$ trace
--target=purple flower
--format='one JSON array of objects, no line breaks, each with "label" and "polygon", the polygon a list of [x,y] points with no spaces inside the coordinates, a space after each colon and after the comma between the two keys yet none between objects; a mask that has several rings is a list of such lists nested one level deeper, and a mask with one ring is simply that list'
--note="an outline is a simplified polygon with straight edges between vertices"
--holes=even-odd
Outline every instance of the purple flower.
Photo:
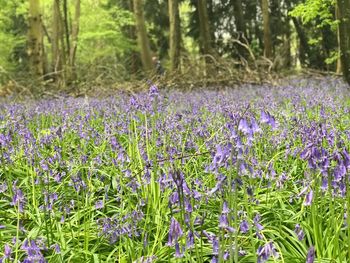
[{"label": "purple flower", "polygon": [[157,96],[159,93],[158,87],[154,84],[150,86],[149,93],[151,97]]},{"label": "purple flower", "polygon": [[186,243],[186,248],[189,249],[194,247],[194,235],[192,231],[190,230],[188,233]]},{"label": "purple flower", "polygon": [[261,114],[260,121],[263,123],[268,123],[270,119],[269,116],[269,114],[262,110],[261,109]]},{"label": "purple flower", "polygon": [[224,175],[216,184],[214,188],[210,191],[209,192],[209,193],[207,194],[212,195],[218,191],[222,189],[223,182],[227,179],[226,178]]},{"label": "purple flower", "polygon": [[274,258],[278,258],[279,256],[276,249],[273,244],[271,240],[270,242],[261,247],[258,248],[257,253],[258,258],[257,262],[260,263],[266,262],[269,258],[269,257],[273,256]]},{"label": "purple flower", "polygon": [[254,117],[253,119],[252,117],[251,122],[251,129],[253,133],[257,133],[261,132],[261,129],[257,123]]},{"label": "purple flower", "polygon": [[6,183],[2,183],[1,185],[0,183],[0,193],[5,193],[7,190],[7,184]]},{"label": "purple flower", "polygon": [[23,193],[21,189],[17,188],[16,183],[17,182],[14,182],[13,187],[13,195],[11,204],[14,206],[18,207],[20,213],[24,212],[24,206],[26,201]]},{"label": "purple flower", "polygon": [[225,200],[223,203],[222,214],[228,214],[230,210],[229,209],[228,204]]},{"label": "purple flower", "polygon": [[175,242],[175,257],[178,258],[182,258],[184,254],[180,249],[180,246],[178,242]]},{"label": "purple flower", "polygon": [[348,170],[349,168],[350,170],[350,157],[349,153],[345,150],[344,149],[342,153],[343,155],[344,160],[344,164]]},{"label": "purple flower", "polygon": [[217,145],[216,148],[216,152],[213,158],[212,162],[214,166],[215,167],[223,163],[227,157],[229,153],[228,153],[227,149],[226,149],[220,145]]},{"label": "purple flower", "polygon": [[11,247],[7,244],[5,244],[4,249],[4,255],[1,259],[0,257],[0,262],[2,262],[7,259],[12,260],[13,258],[11,257],[12,251]]},{"label": "purple flower", "polygon": [[238,130],[243,132],[244,134],[248,134],[250,132],[250,128],[246,119],[241,119],[238,126]]},{"label": "purple flower", "polygon": [[295,232],[297,236],[299,241],[302,241],[304,238],[304,233],[300,225],[298,223],[295,227],[294,232]]},{"label": "purple flower", "polygon": [[104,207],[104,203],[103,200],[98,200],[95,204],[95,208],[98,209],[102,209]]},{"label": "purple flower", "polygon": [[178,201],[179,203],[179,196],[178,192],[176,192],[172,193],[169,197],[169,201],[170,205],[175,205]]},{"label": "purple flower", "polygon": [[40,167],[41,167],[43,171],[48,171],[49,169],[48,165],[46,164],[44,160],[40,161]]},{"label": "purple flower", "polygon": [[225,251],[223,255],[223,259],[226,260],[228,260],[230,258],[230,254],[229,251]]},{"label": "purple flower", "polygon": [[343,177],[344,177],[346,173],[346,169],[345,165],[341,162],[334,170],[334,180],[337,182],[341,181]]},{"label": "purple flower", "polygon": [[157,258],[154,254],[153,256],[145,257],[143,256],[132,263],[150,263],[154,262]]},{"label": "purple flower", "polygon": [[23,243],[21,247],[21,249],[22,249],[26,252],[27,256],[24,260],[24,262],[37,262],[42,263],[46,262],[46,261],[40,249],[34,240],[29,241],[26,239]]},{"label": "purple flower", "polygon": [[221,228],[225,228],[229,226],[229,224],[228,219],[226,214],[221,214],[219,220],[219,227]]},{"label": "purple flower", "polygon": [[313,246],[311,246],[308,251],[306,259],[306,263],[313,263],[315,259],[315,250]]},{"label": "purple flower", "polygon": [[264,228],[260,223],[261,218],[260,214],[256,214],[253,220],[256,228],[259,232],[260,231],[264,229]]},{"label": "purple flower", "polygon": [[59,244],[55,244],[50,247],[55,251],[56,254],[60,254],[61,252],[61,250]]},{"label": "purple flower", "polygon": [[219,253],[219,242],[217,238],[215,236],[212,241],[212,245],[213,255],[218,255]]},{"label": "purple flower", "polygon": [[321,187],[322,191],[326,191],[328,187],[328,179],[324,177],[323,176],[322,181]]},{"label": "purple flower", "polygon": [[186,198],[185,203],[185,211],[189,213],[192,213],[193,211],[192,204],[191,206],[190,200],[189,202]]},{"label": "purple flower", "polygon": [[276,125],[275,118],[269,114],[269,113],[262,110],[261,113],[260,121],[263,123],[269,124],[273,129],[277,126]]},{"label": "purple flower", "polygon": [[171,219],[170,229],[169,230],[168,241],[167,245],[169,246],[173,246],[183,234],[183,232],[179,223],[173,216]]},{"label": "purple flower", "polygon": [[245,220],[243,220],[240,224],[240,231],[243,233],[247,233],[249,229],[249,223]]},{"label": "purple flower", "polygon": [[312,204],[313,196],[313,191],[311,188],[310,190],[306,195],[304,203],[305,206],[310,206]]}]

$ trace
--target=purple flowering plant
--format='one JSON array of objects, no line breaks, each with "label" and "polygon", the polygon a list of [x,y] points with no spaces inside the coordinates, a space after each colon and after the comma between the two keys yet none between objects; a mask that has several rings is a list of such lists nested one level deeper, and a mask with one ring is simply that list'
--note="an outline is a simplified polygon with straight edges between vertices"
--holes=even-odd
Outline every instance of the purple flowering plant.
[{"label": "purple flowering plant", "polygon": [[50,100],[31,100],[23,102],[0,101],[0,262],[80,262],[95,259],[104,262],[222,262],[266,262],[270,260],[289,262],[346,261],[350,256],[350,192],[348,188],[350,180],[350,107],[348,91],[341,81],[331,78],[311,80],[290,79],[278,87],[243,85],[237,89],[190,91],[173,90],[166,93],[151,83],[149,91],[131,95],[124,93],[104,98],[69,98]]}]

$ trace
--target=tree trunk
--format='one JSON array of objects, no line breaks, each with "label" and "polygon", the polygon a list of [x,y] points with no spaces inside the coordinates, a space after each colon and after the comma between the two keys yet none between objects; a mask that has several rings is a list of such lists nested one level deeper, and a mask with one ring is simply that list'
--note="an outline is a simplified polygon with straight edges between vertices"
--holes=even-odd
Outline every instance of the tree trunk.
[{"label": "tree trunk", "polygon": [[[340,40],[340,30],[338,25],[337,30],[337,34],[338,50],[338,56],[337,61],[336,72],[337,74],[341,74],[342,72],[342,64],[340,54],[341,54],[340,45],[339,46]],[[339,20],[339,16],[338,18],[339,13],[338,8],[339,8],[337,3],[336,2],[335,16],[337,20]]]},{"label": "tree trunk", "polygon": [[236,29],[239,33],[246,37],[246,27],[244,19],[242,4],[242,1],[240,0],[233,0],[234,14]]},{"label": "tree trunk", "polygon": [[[134,50],[131,50],[130,53],[130,60],[131,58],[130,69],[131,73],[135,74],[139,72],[140,71],[142,62],[140,57],[140,53]],[[135,25],[128,25],[127,27],[127,31],[126,33],[131,40],[135,40],[136,43],[137,41],[137,36],[136,29]],[[126,8],[132,13],[134,13],[133,0],[127,0],[127,6]]]},{"label": "tree trunk", "polygon": [[212,55],[211,37],[209,21],[208,16],[207,1],[205,0],[200,0],[197,7],[198,9],[199,27],[200,31],[200,35],[199,39],[200,49],[201,54],[205,56],[204,63],[205,63],[204,72],[203,70],[204,75],[207,75],[209,70],[209,66],[212,61],[209,55]]},{"label": "tree trunk", "polygon": [[201,0],[199,1],[198,2],[198,10],[200,29],[200,45],[202,54],[205,55],[211,54],[211,42],[210,29],[208,17],[207,2],[206,0]]},{"label": "tree trunk", "polygon": [[270,26],[269,4],[268,0],[261,0],[261,6],[263,19],[264,39],[264,56],[267,58],[271,58],[272,56],[272,42]]},{"label": "tree trunk", "polygon": [[[234,0],[230,2],[233,4],[236,30],[238,34],[238,40],[243,43],[248,44],[246,43],[245,43],[247,38],[246,27],[243,13],[242,2],[241,0]],[[243,45],[238,45],[237,48],[239,55],[245,58],[248,58],[249,56],[248,52],[245,47],[241,46]]]},{"label": "tree trunk", "polygon": [[65,51],[64,44],[64,29],[60,8],[60,0],[54,0],[53,5],[52,36],[52,67],[53,71],[55,74],[55,79],[64,79],[64,74],[63,70],[66,65]]},{"label": "tree trunk", "polygon": [[70,80],[75,80],[76,78],[75,64],[77,47],[78,45],[78,39],[80,24],[80,0],[75,0],[75,13],[72,25],[71,38],[71,45],[69,57],[70,65]]},{"label": "tree trunk", "polygon": [[282,51],[280,55],[282,60],[282,65],[281,63],[282,68],[287,69],[285,68],[290,68],[292,65],[291,45],[291,35],[290,20],[287,16],[283,34],[283,42]]},{"label": "tree trunk", "polygon": [[337,13],[337,18],[338,16],[340,22],[339,25],[339,45],[341,53],[340,55],[341,59],[343,72],[343,76],[347,83],[350,85],[350,31],[349,33],[350,27],[350,5],[349,0],[337,0],[337,6],[338,4]]},{"label": "tree trunk", "polygon": [[149,41],[147,34],[147,32],[145,22],[143,11],[143,1],[141,0],[135,0],[133,1],[134,5],[134,8],[135,18],[137,33],[138,43],[140,50],[142,63],[145,71],[151,71],[153,68],[151,52]]},{"label": "tree trunk", "polygon": [[178,69],[180,64],[180,51],[181,35],[180,20],[179,11],[178,0],[169,0],[169,12],[170,34],[169,40],[170,48],[170,54],[171,70],[174,71]]},{"label": "tree trunk", "polygon": [[307,38],[297,18],[293,17],[292,16],[292,20],[296,30],[299,40],[299,58],[300,62],[302,65],[306,65],[307,63],[307,55],[311,54],[310,53],[310,50]]},{"label": "tree trunk", "polygon": [[44,71],[45,66],[44,60],[45,54],[44,56],[43,33],[43,27],[41,18],[40,7],[40,0],[29,0],[29,8],[28,27],[29,25],[28,32],[28,47],[27,51],[29,58],[31,70],[35,75],[39,76],[43,76],[45,72]]},{"label": "tree trunk", "polygon": [[70,40],[69,20],[68,22],[69,18],[68,13],[67,0],[63,0],[63,21],[64,25],[65,39],[66,43],[65,44],[66,47],[68,52],[70,51]]}]

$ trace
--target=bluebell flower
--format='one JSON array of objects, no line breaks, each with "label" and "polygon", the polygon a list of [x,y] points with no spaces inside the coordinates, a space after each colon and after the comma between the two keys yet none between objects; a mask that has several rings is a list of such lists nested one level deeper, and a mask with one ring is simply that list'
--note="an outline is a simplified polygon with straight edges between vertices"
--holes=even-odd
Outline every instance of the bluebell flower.
[{"label": "bluebell flower", "polygon": [[175,257],[178,258],[182,258],[184,256],[184,252],[182,250],[181,252],[180,245],[176,240],[175,245]]},{"label": "bluebell flower", "polygon": [[153,255],[154,256],[147,256],[149,257],[143,256],[140,258],[132,262],[135,263],[152,263],[156,261],[157,260],[157,256]]},{"label": "bluebell flower", "polygon": [[102,209],[104,207],[104,203],[103,200],[98,200],[97,202],[96,200],[95,207],[97,209]]},{"label": "bluebell flower", "polygon": [[240,231],[243,233],[247,233],[249,229],[249,223],[245,220],[243,220],[240,224]]},{"label": "bluebell flower", "polygon": [[311,188],[308,193],[306,195],[304,203],[305,206],[310,206],[312,204],[313,196],[313,191]]},{"label": "bluebell flower", "polygon": [[223,259],[226,261],[227,260],[229,260],[230,256],[230,255],[229,251],[226,250],[223,255]]},{"label": "bluebell flower", "polygon": [[306,259],[306,263],[313,263],[315,260],[315,250],[313,246],[311,246],[308,251]]},{"label": "bluebell flower", "polygon": [[186,241],[186,248],[189,249],[194,247],[194,235],[192,231],[190,230],[188,233]]},{"label": "bluebell flower", "polygon": [[341,162],[335,167],[334,172],[334,180],[337,182],[341,181],[346,174],[346,169],[345,165]]},{"label": "bluebell flower", "polygon": [[239,123],[238,128],[238,130],[243,132],[244,134],[248,134],[250,131],[251,130],[248,123],[246,119],[242,118]]},{"label": "bluebell flower", "polygon": [[228,208],[228,204],[225,200],[223,203],[222,214],[228,214],[230,211],[229,206]]},{"label": "bluebell flower", "polygon": [[177,243],[179,239],[183,234],[183,232],[179,223],[173,216],[171,219],[171,220],[168,237],[168,241],[167,245],[170,246],[171,246],[175,245],[176,241]]},{"label": "bluebell flower", "polygon": [[221,228],[225,228],[229,226],[229,224],[228,219],[226,214],[221,214],[219,220],[219,227]]},{"label": "bluebell flower", "polygon": [[226,178],[224,175],[223,177],[219,179],[219,180],[216,184],[214,188],[210,190],[208,194],[211,195],[215,194],[218,191],[222,189],[223,184],[226,179]]},{"label": "bluebell flower", "polygon": [[328,187],[328,179],[326,177],[322,177],[322,182],[321,187],[322,191],[326,191]]},{"label": "bluebell flower", "polygon": [[154,84],[150,86],[149,93],[151,97],[154,97],[158,95],[159,93],[158,87]]},{"label": "bluebell flower", "polygon": [[261,263],[266,262],[272,255],[276,260],[279,256],[276,249],[273,244],[272,241],[271,241],[266,244],[265,245],[258,248],[257,253],[258,258],[257,263]]},{"label": "bluebell flower", "polygon": [[260,133],[261,131],[261,129],[257,123],[254,117],[253,119],[252,117],[251,122],[251,129],[253,133]]},{"label": "bluebell flower", "polygon": [[10,260],[11,261],[14,259],[11,257],[12,251],[11,247],[7,244],[5,244],[4,249],[4,256],[0,258],[0,262],[2,262],[6,261],[7,263],[6,259]]},{"label": "bluebell flower", "polygon": [[350,156],[348,152],[346,151],[348,150],[343,150],[342,154],[343,154],[344,161],[344,165],[345,165],[347,169],[350,169]]},{"label": "bluebell flower", "polygon": [[264,228],[260,223],[261,218],[260,214],[257,213],[254,218],[253,220],[256,228],[259,232],[260,231],[264,229]]},{"label": "bluebell flower", "polygon": [[263,123],[269,123],[270,119],[269,114],[262,110],[261,109],[260,121]]},{"label": "bluebell flower", "polygon": [[218,255],[219,253],[219,242],[217,238],[215,236],[212,241],[212,247],[213,255]]},{"label": "bluebell flower", "polygon": [[304,233],[300,225],[298,223],[295,227],[294,231],[297,236],[299,241],[302,241],[304,238]]},{"label": "bluebell flower", "polygon": [[185,211],[188,213],[192,213],[193,211],[192,205],[190,201],[187,199],[185,199]]},{"label": "bluebell flower", "polygon": [[55,244],[50,247],[55,251],[56,254],[60,254],[61,253],[61,249],[59,245],[60,244]]}]

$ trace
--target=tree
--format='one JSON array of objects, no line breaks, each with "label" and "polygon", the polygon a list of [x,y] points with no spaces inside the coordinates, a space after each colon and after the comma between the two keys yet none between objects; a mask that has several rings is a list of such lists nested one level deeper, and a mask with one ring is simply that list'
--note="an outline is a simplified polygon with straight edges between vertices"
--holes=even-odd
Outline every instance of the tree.
[{"label": "tree", "polygon": [[198,14],[199,18],[200,38],[200,46],[202,54],[206,55],[211,54],[211,42],[210,27],[208,18],[207,1],[205,0],[200,0],[202,1],[198,1]]},{"label": "tree", "polygon": [[[78,38],[80,21],[80,0],[75,0],[74,5],[74,16],[72,20],[72,24],[70,27],[69,25],[67,0],[54,0],[53,3],[52,36],[52,63],[53,71],[61,80],[66,84],[76,79],[75,64],[77,47],[78,45]],[[62,8],[63,12],[60,12]]]},{"label": "tree", "polygon": [[234,14],[236,29],[238,33],[243,34],[246,38],[246,27],[243,12],[242,1],[240,0],[231,0],[232,3],[234,8]]},{"label": "tree", "polygon": [[171,70],[175,70],[178,69],[180,62],[180,51],[181,35],[180,20],[179,11],[178,0],[169,0],[169,12],[170,34],[169,38],[170,48],[170,58]]},{"label": "tree", "polygon": [[[297,5],[290,13],[292,16],[301,18],[301,21],[293,18],[293,22],[300,39],[301,46],[304,46],[306,66],[324,70],[336,69],[336,62],[338,51],[337,47],[338,45],[336,30],[337,26],[335,11],[334,1],[330,0],[306,0],[306,1]],[[301,37],[303,37],[303,41]]]},{"label": "tree", "polygon": [[53,71],[57,76],[62,69],[65,63],[64,44],[63,38],[63,34],[62,19],[60,9],[60,0],[54,0],[53,5],[53,10],[52,31],[52,67]]},{"label": "tree", "polygon": [[80,18],[80,0],[75,0],[75,13],[72,25],[71,38],[71,44],[69,52],[70,52],[69,57],[70,70],[69,74],[69,78],[72,80],[76,79],[75,64],[76,54],[78,43],[79,26]]},{"label": "tree", "polygon": [[339,19],[339,42],[341,62],[342,64],[343,76],[347,83],[350,85],[350,31],[349,33],[350,25],[350,2],[347,0],[337,0],[337,16]]},{"label": "tree", "polygon": [[[235,21],[236,31],[238,34],[238,40],[246,44],[245,41],[247,36],[246,33],[246,28],[244,16],[243,12],[242,1],[240,0],[231,0],[232,3],[233,1],[234,15]],[[241,45],[238,46],[238,51],[240,56],[246,57],[248,56],[246,48]]]},{"label": "tree", "polygon": [[43,27],[41,18],[40,5],[40,0],[29,0],[29,5],[28,28],[28,47],[27,52],[29,57],[30,65],[32,73],[38,76],[43,76],[45,72],[45,66],[43,36]]},{"label": "tree", "polygon": [[[337,74],[341,74],[342,72],[342,63],[340,55],[341,54],[340,45],[339,46],[340,40],[340,29],[338,24],[337,29],[337,34],[338,50],[338,56],[337,61],[336,72]],[[336,19],[339,20],[339,16],[338,18],[339,13],[338,8],[339,8],[337,3],[336,5],[335,12]]]},{"label": "tree", "polygon": [[134,0],[134,10],[136,26],[138,42],[139,48],[140,48],[141,56],[142,63],[145,71],[149,71],[153,69],[152,59],[149,41],[147,34],[147,32],[145,22],[143,11],[143,1],[141,0]]},{"label": "tree", "polygon": [[268,0],[261,0],[261,6],[263,19],[264,39],[264,56],[267,58],[271,58],[272,56],[272,42],[270,26],[270,19],[269,8],[269,4]]},{"label": "tree", "polygon": [[[14,0],[10,1],[4,0],[0,0],[0,41],[1,45],[0,52],[0,66],[6,71],[11,74],[16,73],[28,72],[28,56],[27,52],[28,48],[28,18],[27,20],[28,11],[26,8],[28,1],[24,2],[21,0]],[[6,74],[0,74],[0,83],[7,80]],[[18,9],[24,10],[20,13]]]}]

